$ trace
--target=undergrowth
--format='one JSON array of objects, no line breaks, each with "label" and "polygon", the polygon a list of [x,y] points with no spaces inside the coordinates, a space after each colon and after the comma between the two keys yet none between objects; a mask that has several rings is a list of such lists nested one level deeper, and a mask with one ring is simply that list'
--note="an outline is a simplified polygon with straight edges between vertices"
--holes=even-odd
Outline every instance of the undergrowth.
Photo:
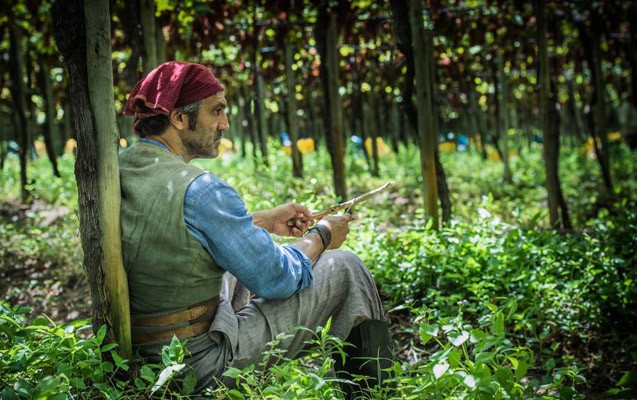
[{"label": "undergrowth", "polygon": [[[352,149],[348,149],[349,191],[354,196],[393,179],[397,185],[356,208],[356,220],[345,246],[359,255],[371,269],[384,299],[400,351],[393,369],[392,389],[382,388],[368,394],[373,398],[421,399],[637,398],[637,303],[636,275],[637,227],[635,155],[622,148],[615,149],[613,160],[614,192],[608,194],[601,187],[597,163],[576,150],[563,155],[561,165],[562,184],[576,230],[560,233],[548,227],[540,150],[530,147],[512,162],[514,181],[503,184],[501,163],[481,159],[477,152],[442,154],[453,203],[453,222],[436,232],[424,221],[417,152],[411,147],[381,159],[380,177],[370,177],[365,158]],[[189,398],[194,383],[184,362],[184,348],[177,340],[165,348],[161,365],[141,365],[119,358],[115,345],[103,343],[103,328],[94,335],[87,319],[61,325],[15,304],[16,287],[6,294],[0,309],[0,398],[139,398],[158,397]],[[76,189],[72,177],[72,158],[67,156],[60,161],[64,179],[52,179],[46,160],[34,160],[30,174],[37,178],[29,185],[36,203],[22,215],[6,214],[0,225],[0,271],[24,268],[31,263],[50,263],[61,270],[78,272],[81,256],[78,233]],[[261,363],[242,370],[229,368],[224,381],[234,383],[211,388],[202,397],[235,399],[288,398],[342,398],[332,367],[335,359],[342,356],[342,341],[329,335],[329,326],[316,330],[312,343],[301,357],[291,361],[273,345]],[[304,157],[305,179],[292,179],[289,160],[274,151],[267,169],[250,160],[234,156],[199,163],[239,190],[250,211],[275,206],[284,201],[297,201],[319,210],[339,202],[332,190],[328,156],[324,150]],[[1,201],[17,203],[17,161],[10,159],[0,175]],[[50,207],[68,207],[71,211],[42,226]]]}]

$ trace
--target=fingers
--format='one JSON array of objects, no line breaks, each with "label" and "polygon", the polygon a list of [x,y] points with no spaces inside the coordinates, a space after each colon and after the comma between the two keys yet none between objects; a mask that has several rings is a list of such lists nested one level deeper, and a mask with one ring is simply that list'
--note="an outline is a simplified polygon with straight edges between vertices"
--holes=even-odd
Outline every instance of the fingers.
[{"label": "fingers", "polygon": [[288,207],[289,205],[298,215],[299,213],[301,217],[310,218],[311,218],[312,213],[311,212],[307,207],[297,203],[288,203]]}]

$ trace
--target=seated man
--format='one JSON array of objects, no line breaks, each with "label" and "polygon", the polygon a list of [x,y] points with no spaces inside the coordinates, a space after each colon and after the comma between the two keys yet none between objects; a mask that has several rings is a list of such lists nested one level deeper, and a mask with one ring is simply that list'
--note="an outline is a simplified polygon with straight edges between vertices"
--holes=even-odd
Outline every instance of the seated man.
[{"label": "seated man", "polygon": [[[214,75],[203,65],[181,62],[167,62],[154,69],[135,87],[129,97],[125,113],[135,116],[134,128],[141,140],[120,154],[122,246],[129,286],[133,345],[136,352],[154,362],[159,362],[161,349],[174,335],[187,341],[186,363],[196,371],[198,392],[215,383],[229,366],[241,368],[258,363],[267,344],[282,332],[294,334],[280,344],[290,358],[297,355],[312,334],[306,330],[293,330],[298,326],[317,328],[332,318],[331,333],[356,345],[345,350],[353,356],[337,368],[342,377],[352,373],[371,377],[362,386],[378,384],[377,378],[386,376],[379,369],[391,364],[391,342],[380,299],[372,277],[360,259],[353,254],[337,250],[346,238],[352,217],[348,214],[324,218],[310,229],[311,213],[305,206],[292,203],[250,214],[236,191],[217,177],[189,163],[193,158],[213,158],[217,156],[221,137],[229,127],[224,90]],[[232,293],[222,290],[223,276],[227,271],[255,295],[232,307]],[[296,243],[280,246],[272,240],[271,234],[301,237]],[[378,356],[385,359],[379,363],[355,358]],[[345,385],[344,390],[350,394],[361,387]]]}]

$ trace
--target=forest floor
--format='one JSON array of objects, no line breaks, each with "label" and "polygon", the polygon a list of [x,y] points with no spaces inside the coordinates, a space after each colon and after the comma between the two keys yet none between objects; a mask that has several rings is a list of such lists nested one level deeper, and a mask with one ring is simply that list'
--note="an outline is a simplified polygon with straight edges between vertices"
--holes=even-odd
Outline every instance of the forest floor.
[{"label": "forest floor", "polygon": [[[31,311],[28,315],[31,320],[45,315],[57,324],[63,324],[92,317],[92,304],[88,280],[80,267],[69,271],[68,267],[38,254],[26,259],[20,249],[12,249],[10,246],[0,254],[0,294],[4,293],[0,301],[6,301],[12,306],[28,307]],[[29,225],[35,213],[45,214],[45,226],[68,213],[66,207],[37,204],[28,205],[6,202],[0,204],[0,224]],[[411,363],[421,361],[422,352],[417,350],[417,334],[407,333],[414,330],[407,328],[415,325],[406,313],[395,312],[391,314],[393,336],[396,342],[395,352],[398,358]]]},{"label": "forest floor", "polygon": [[[14,305],[29,307],[31,311],[30,315],[33,319],[44,314],[57,323],[64,323],[80,319],[90,318],[91,314],[91,301],[88,283],[80,268],[69,271],[68,267],[37,253],[29,257],[25,257],[22,249],[18,249],[9,246],[1,251],[0,264],[0,293],[4,293],[2,300]],[[0,224],[26,225],[35,212],[46,215],[44,224],[51,224],[69,211],[66,207],[43,205],[38,204],[26,205],[15,203],[1,203],[0,208]],[[42,248],[47,245],[36,239]]]}]

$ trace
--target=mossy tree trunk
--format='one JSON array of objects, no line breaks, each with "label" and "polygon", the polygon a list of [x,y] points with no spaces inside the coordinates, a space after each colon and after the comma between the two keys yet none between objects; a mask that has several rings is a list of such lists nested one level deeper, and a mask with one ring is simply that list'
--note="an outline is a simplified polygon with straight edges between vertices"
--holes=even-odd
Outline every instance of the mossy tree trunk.
[{"label": "mossy tree trunk", "polygon": [[130,325],[128,287],[122,261],[120,235],[120,191],[117,152],[118,142],[115,119],[110,38],[110,15],[108,2],[104,0],[62,0],[54,2],[53,17],[56,41],[64,57],[69,77],[69,91],[74,110],[73,124],[77,137],[78,147],[75,171],[78,187],[80,215],[80,233],[84,255],[84,263],[90,287],[93,306],[93,326],[96,331],[102,324],[107,326],[107,341],[117,341],[122,355],[127,358],[131,358]]}]

